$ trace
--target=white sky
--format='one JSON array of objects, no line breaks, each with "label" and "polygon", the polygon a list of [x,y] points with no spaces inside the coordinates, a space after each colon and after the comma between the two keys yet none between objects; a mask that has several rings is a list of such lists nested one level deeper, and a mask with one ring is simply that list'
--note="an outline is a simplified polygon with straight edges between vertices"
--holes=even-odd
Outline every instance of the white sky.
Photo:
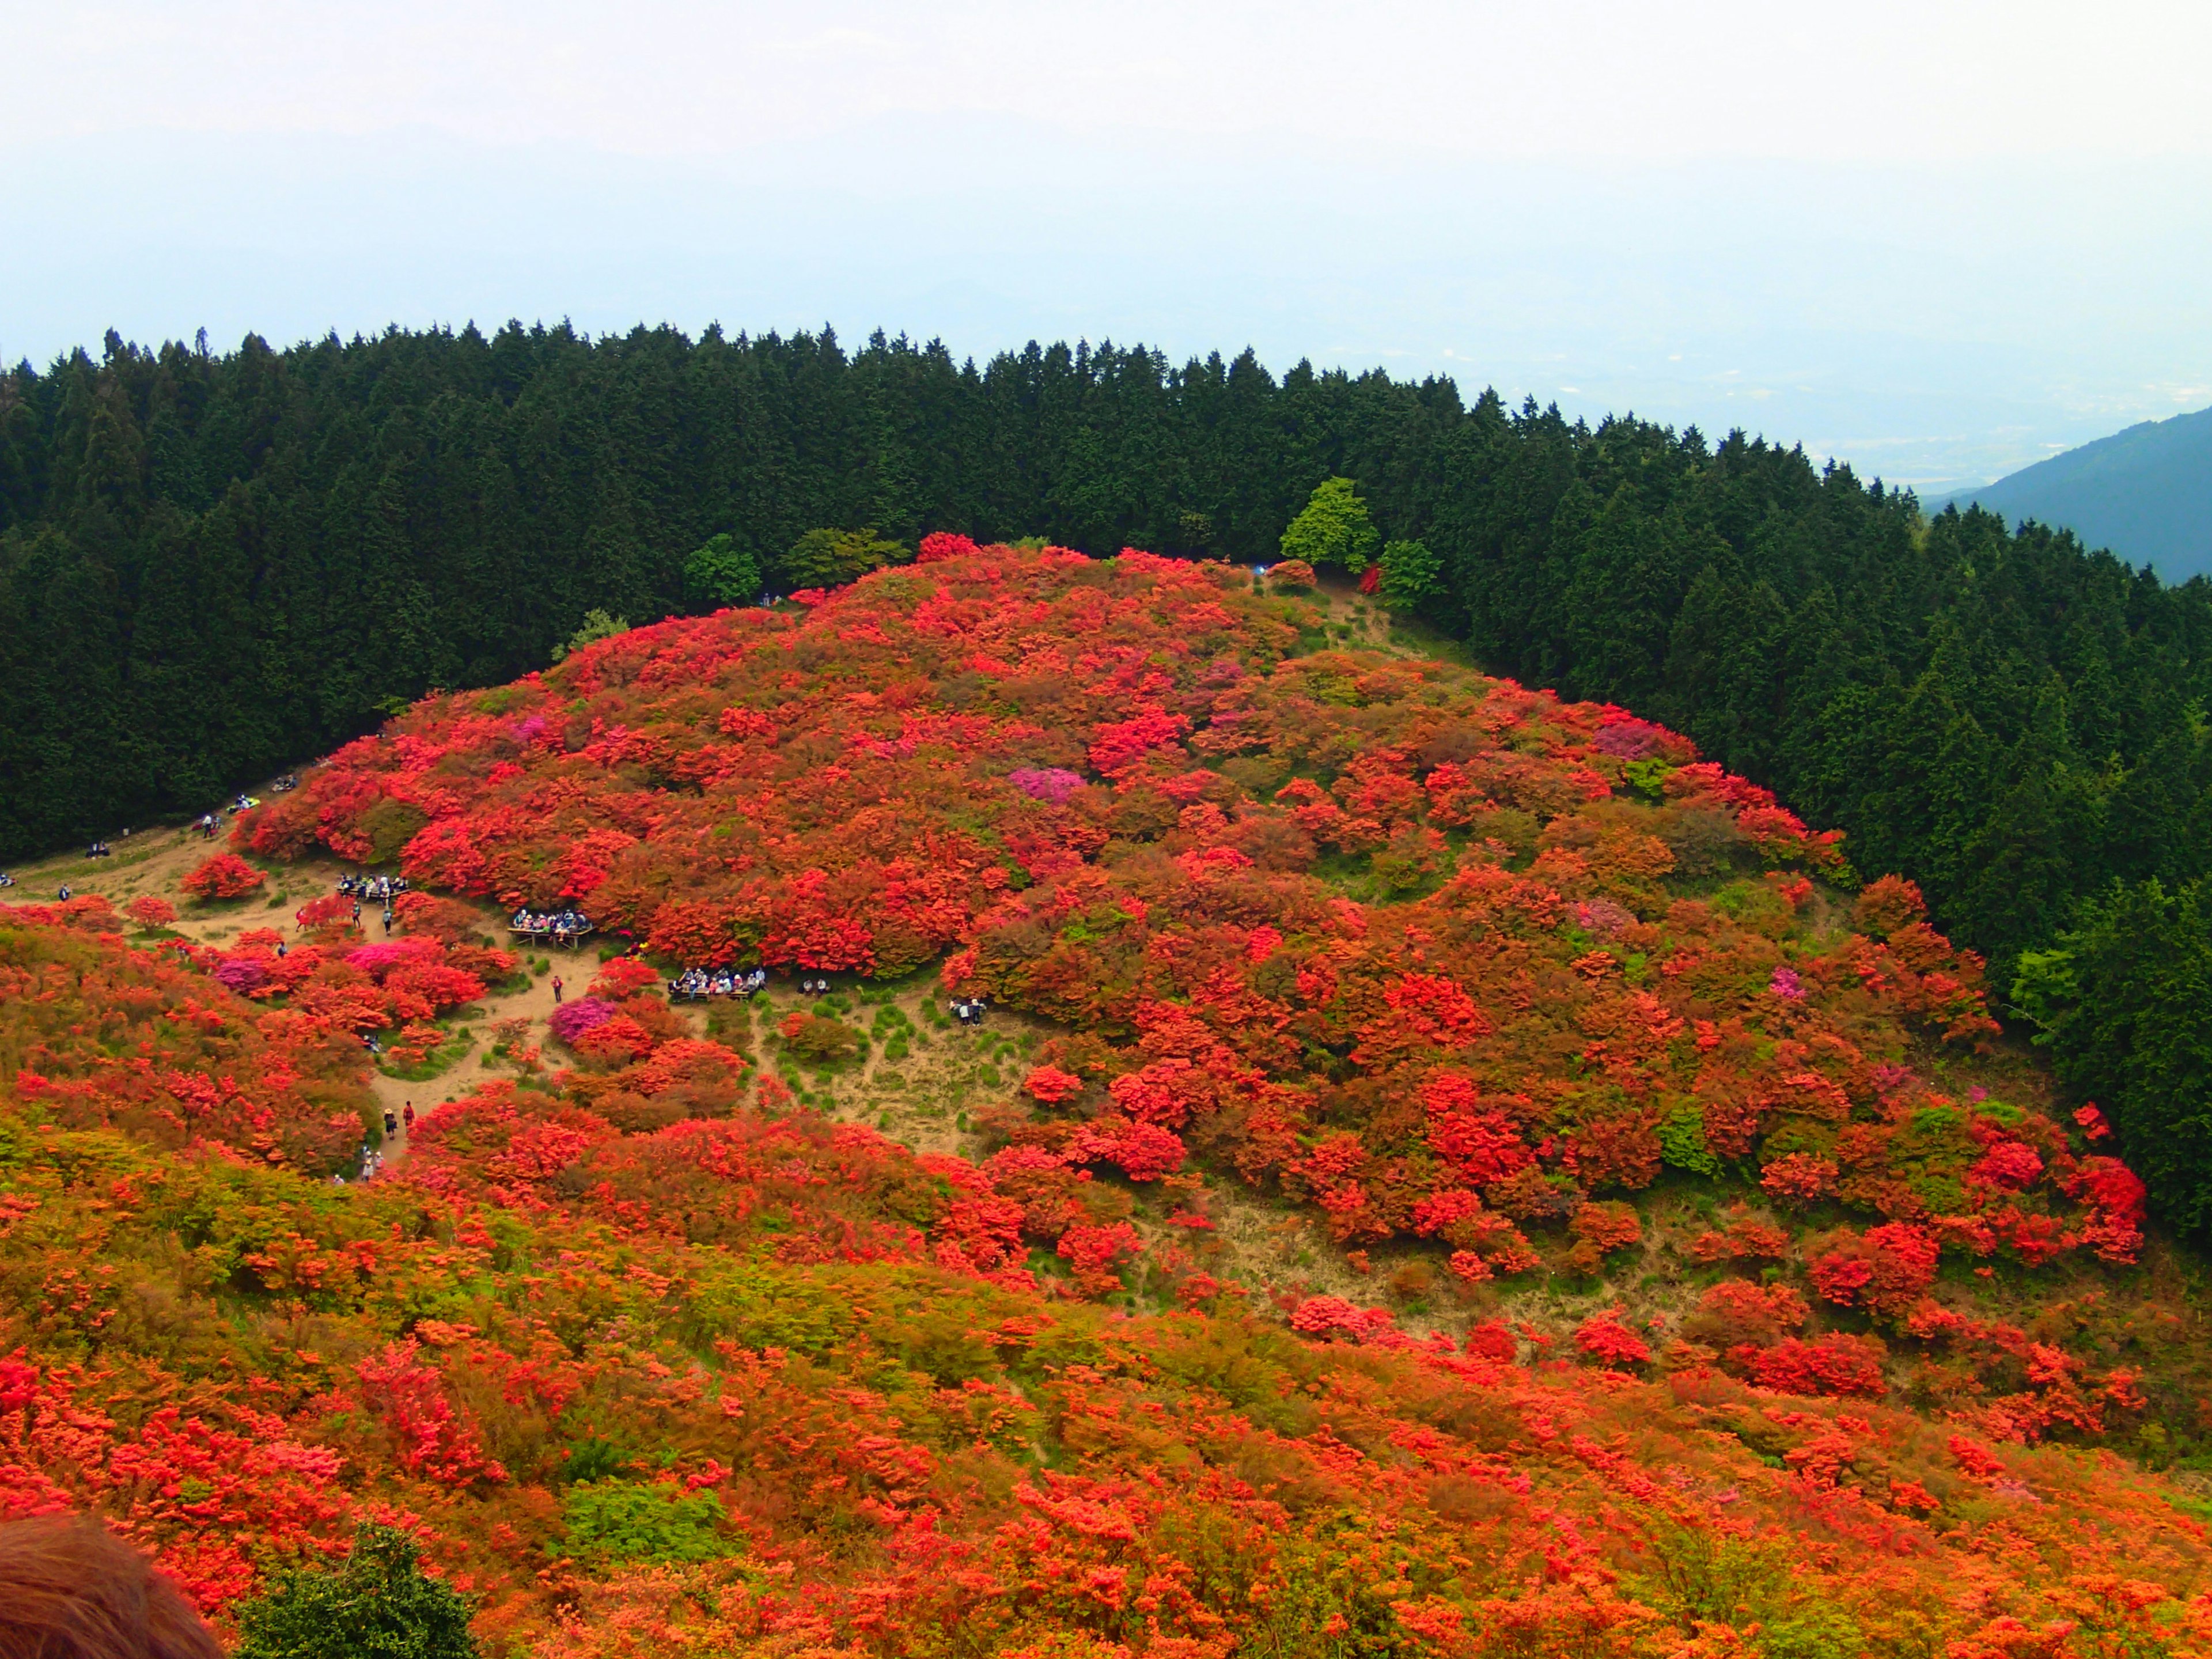
[{"label": "white sky", "polygon": [[262,331],[280,343],[324,330],[568,315],[584,326],[889,327],[982,354],[1041,333],[1147,339],[1176,354],[1254,343],[1277,369],[1298,357],[1488,382],[1592,412],[1620,407],[1716,428],[1741,422],[1923,482],[1988,475],[2124,423],[2212,399],[2212,0],[1869,0],[1817,7],[1775,0],[1437,0],[898,4],[477,3],[0,0],[0,353],[43,359],[115,325],[134,338]]},{"label": "white sky", "polygon": [[1468,155],[1919,161],[1998,155],[2212,154],[2212,7],[2201,0],[1869,0],[1818,6],[1774,0],[1375,0],[1330,4],[1204,0],[914,4],[477,3],[390,0],[341,6],[283,0],[52,5],[5,6],[12,94],[0,111],[4,138],[157,125],[200,131],[362,134],[419,125],[487,143],[558,139],[635,155],[720,153],[893,113],[994,112],[1075,132],[1120,129],[1218,137],[1287,137],[1376,153],[1433,148]]}]

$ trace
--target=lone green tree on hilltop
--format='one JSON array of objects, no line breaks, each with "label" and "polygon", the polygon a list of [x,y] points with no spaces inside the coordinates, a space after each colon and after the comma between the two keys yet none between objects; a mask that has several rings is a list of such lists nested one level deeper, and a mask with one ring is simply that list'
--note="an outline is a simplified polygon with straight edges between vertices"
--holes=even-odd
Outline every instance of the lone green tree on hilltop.
[{"label": "lone green tree on hilltop", "polygon": [[238,1615],[240,1638],[233,1659],[477,1659],[477,1649],[469,1628],[471,1604],[450,1587],[422,1575],[414,1540],[393,1528],[368,1523],[359,1528],[349,1557],[337,1569],[303,1569],[285,1575],[269,1593],[241,1605]]},{"label": "lone green tree on hilltop", "polygon": [[781,561],[780,573],[784,584],[793,590],[842,586],[887,564],[904,562],[910,556],[903,544],[882,538],[872,528],[859,530],[816,529],[803,535]]},{"label": "lone green tree on hilltop", "polygon": [[612,616],[603,609],[594,607],[586,611],[578,629],[564,642],[556,644],[550,653],[553,660],[559,661],[593,643],[629,631],[630,625],[627,618]]},{"label": "lone green tree on hilltop", "polygon": [[683,571],[687,595],[695,604],[714,609],[750,604],[761,592],[760,571],[755,558],[726,532],[714,536],[687,557]]},{"label": "lone green tree on hilltop", "polygon": [[1380,538],[1364,503],[1358,497],[1352,480],[1333,477],[1315,488],[1307,504],[1285,531],[1280,541],[1280,558],[1301,560],[1318,569],[1333,567],[1359,573],[1374,562]]},{"label": "lone green tree on hilltop", "polygon": [[1386,605],[1395,611],[1412,613],[1444,592],[1443,562],[1419,540],[1397,540],[1389,543],[1382,551],[1379,592]]}]

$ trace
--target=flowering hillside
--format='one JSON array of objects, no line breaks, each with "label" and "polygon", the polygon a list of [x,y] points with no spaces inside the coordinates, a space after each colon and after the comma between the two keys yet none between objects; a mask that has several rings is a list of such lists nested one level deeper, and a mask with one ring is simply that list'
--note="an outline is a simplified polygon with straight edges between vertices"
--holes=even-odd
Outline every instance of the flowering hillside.
[{"label": "flowering hillside", "polygon": [[[1335,637],[1328,604],[1206,565],[972,548],[932,538],[922,562],[778,612],[725,612],[617,635],[511,688],[427,702],[244,821],[238,853],[397,860],[416,886],[374,941],[331,896],[275,927],[186,919],[156,896],[0,911],[0,1515],[92,1505],[152,1547],[219,1621],[288,1567],[333,1555],[365,1518],[413,1530],[435,1570],[476,1599],[487,1652],[1215,1659],[1231,1655],[2066,1656],[2212,1653],[2212,1547],[2197,1498],[2151,1470],[2196,1443],[2212,1393],[2172,1260],[2142,1238],[2140,1191],[2094,1111],[2054,1119],[2035,1071],[1994,1047],[1973,960],[1930,930],[1908,883],[1855,880],[1837,843],[1637,718]],[[584,911],[672,967],[764,962],[843,987],[813,1004],[676,1009],[638,960],[557,956],[584,984],[496,1049],[501,1074],[429,1114],[377,1181],[330,1182],[377,1116],[365,1037],[418,1055],[546,964],[486,945],[474,901]],[[932,1066],[958,1151],[916,1150],[874,1127]],[[1006,1026],[943,1032],[927,997],[986,994]],[[1258,1212],[1289,1255],[1230,1242]]]},{"label": "flowering hillside", "polygon": [[[961,1237],[989,1194],[947,1160],[919,1159],[861,1127],[739,1113],[626,1135],[538,1079],[495,1088],[426,1137],[416,1175],[342,1189],[211,1138],[179,1147],[165,1125],[94,1122],[18,1078],[0,1121],[0,1510],[94,1506],[149,1547],[217,1620],[283,1567],[330,1557],[364,1518],[408,1528],[441,1574],[476,1599],[486,1649],[572,1658],[677,1651],[841,1655],[1357,1653],[1516,1655],[2197,1653],[2212,1638],[2212,1613],[2197,1604],[2212,1546],[2192,1510],[2112,1455],[2024,1447],[1879,1401],[1793,1399],[1699,1366],[1638,1382],[1632,1334],[1601,1370],[1522,1363],[1504,1326],[1480,1325],[1465,1340],[1347,1346],[1228,1311],[1131,1316],[1037,1290],[931,1242]],[[92,912],[5,915],[11,969],[84,988],[47,1036],[100,1018],[102,1044],[246,1072],[235,1111],[270,1109],[287,1085],[254,1034],[270,1016],[209,975],[180,1002],[176,969],[125,944]],[[590,1079],[698,1076],[708,1043],[675,1037]]]},{"label": "flowering hillside", "polygon": [[[1031,1012],[1059,1028],[1027,1091],[1034,1114],[986,1169],[1032,1182],[1072,1170],[1150,1183],[1190,1168],[1279,1190],[1320,1210],[1348,1249],[1431,1240],[1439,1270],[1473,1286],[1552,1263],[1592,1273],[1641,1241],[1632,1196],[1672,1167],[1820,1225],[1719,1227],[1696,1245],[1703,1261],[1799,1267],[1814,1302],[1962,1358],[1953,1388],[1979,1395],[2021,1366],[2018,1340],[1928,1299],[1945,1253],[1965,1269],[2132,1263],[2140,1246],[2141,1184],[2099,1146],[2101,1122],[2062,1123],[1948,1073],[1991,1034],[1975,959],[1930,930],[1911,885],[1887,877],[1848,900],[1824,882],[1845,872],[1840,847],[1668,732],[1613,708],[1576,704],[1432,661],[1312,647],[1320,611],[1218,565],[973,549],[941,536],[915,567],[878,574],[787,616],[750,610],[665,623],[592,646],[551,672],[495,691],[435,700],[348,750],[252,823],[255,851],[397,854],[410,878],[512,905],[577,904],[671,960],[897,975],[942,958],[945,984]],[[1806,1341],[1781,1330],[1709,1346],[1719,1364],[1750,1375],[1822,1376],[1844,1337]],[[2025,1433],[2098,1415],[2096,1389],[2070,1371],[2062,1382],[1999,1389]]]}]

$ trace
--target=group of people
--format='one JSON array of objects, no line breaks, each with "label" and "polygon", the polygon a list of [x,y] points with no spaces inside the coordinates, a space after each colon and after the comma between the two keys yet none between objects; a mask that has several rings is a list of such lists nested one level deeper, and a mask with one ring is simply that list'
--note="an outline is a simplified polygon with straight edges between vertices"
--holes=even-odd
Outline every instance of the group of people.
[{"label": "group of people", "polygon": [[667,982],[667,993],[672,1001],[703,1000],[710,997],[749,998],[764,988],[769,978],[765,968],[756,967],[748,973],[728,968],[711,969],[689,968]]},{"label": "group of people", "polygon": [[555,943],[573,948],[581,938],[592,931],[593,925],[586,915],[572,908],[553,913],[535,912],[526,908],[516,910],[508,925],[516,935],[535,939],[550,939]]},{"label": "group of people", "polygon": [[353,897],[358,902],[380,902],[388,906],[392,900],[409,890],[409,883],[405,878],[393,876],[349,876],[339,878],[337,887],[337,893]]},{"label": "group of people", "polygon": [[112,847],[105,840],[95,840],[88,847],[85,855],[87,859],[106,858],[112,855]]},{"label": "group of people", "polygon": [[980,1024],[988,1011],[988,1000],[980,997],[954,999],[950,1006],[955,1018],[961,1024],[969,1026]]},{"label": "group of people", "polygon": [[799,985],[799,993],[805,995],[825,996],[830,994],[831,988],[830,981],[825,976],[802,977]]}]

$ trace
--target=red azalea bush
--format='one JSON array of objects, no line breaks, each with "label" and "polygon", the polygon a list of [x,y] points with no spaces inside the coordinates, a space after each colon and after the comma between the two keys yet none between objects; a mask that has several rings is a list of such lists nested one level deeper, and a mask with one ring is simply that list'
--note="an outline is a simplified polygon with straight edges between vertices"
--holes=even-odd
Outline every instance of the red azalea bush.
[{"label": "red azalea bush", "polygon": [[234,854],[225,852],[208,857],[183,879],[182,886],[192,897],[203,903],[240,898],[259,889],[266,880],[265,873]]},{"label": "red azalea bush", "polygon": [[1883,1347],[1877,1340],[1832,1332],[1809,1341],[1787,1337],[1772,1346],[1747,1356],[1752,1378],[1763,1387],[1796,1395],[1879,1397],[1887,1391],[1882,1371]]},{"label": "red azalea bush", "polygon": [[149,930],[167,927],[177,920],[177,912],[170,902],[149,893],[135,897],[125,908],[125,915],[141,928]]},{"label": "red azalea bush", "polygon": [[1618,1309],[1597,1315],[1583,1322],[1573,1334],[1577,1352],[1608,1368],[1646,1364],[1652,1356],[1648,1345],[1621,1322]]},{"label": "red azalea bush", "polygon": [[1940,1247],[1937,1240],[1923,1229],[1899,1222],[1872,1227],[1862,1234],[1843,1233],[1830,1249],[1808,1261],[1808,1272],[1822,1298],[1843,1307],[1862,1307],[1878,1315],[1899,1316],[1916,1303],[1934,1279]]},{"label": "red azalea bush", "polygon": [[1033,1068],[1025,1079],[1022,1087],[1035,1098],[1046,1105],[1058,1105],[1082,1091],[1084,1085],[1080,1077],[1048,1065]]}]

